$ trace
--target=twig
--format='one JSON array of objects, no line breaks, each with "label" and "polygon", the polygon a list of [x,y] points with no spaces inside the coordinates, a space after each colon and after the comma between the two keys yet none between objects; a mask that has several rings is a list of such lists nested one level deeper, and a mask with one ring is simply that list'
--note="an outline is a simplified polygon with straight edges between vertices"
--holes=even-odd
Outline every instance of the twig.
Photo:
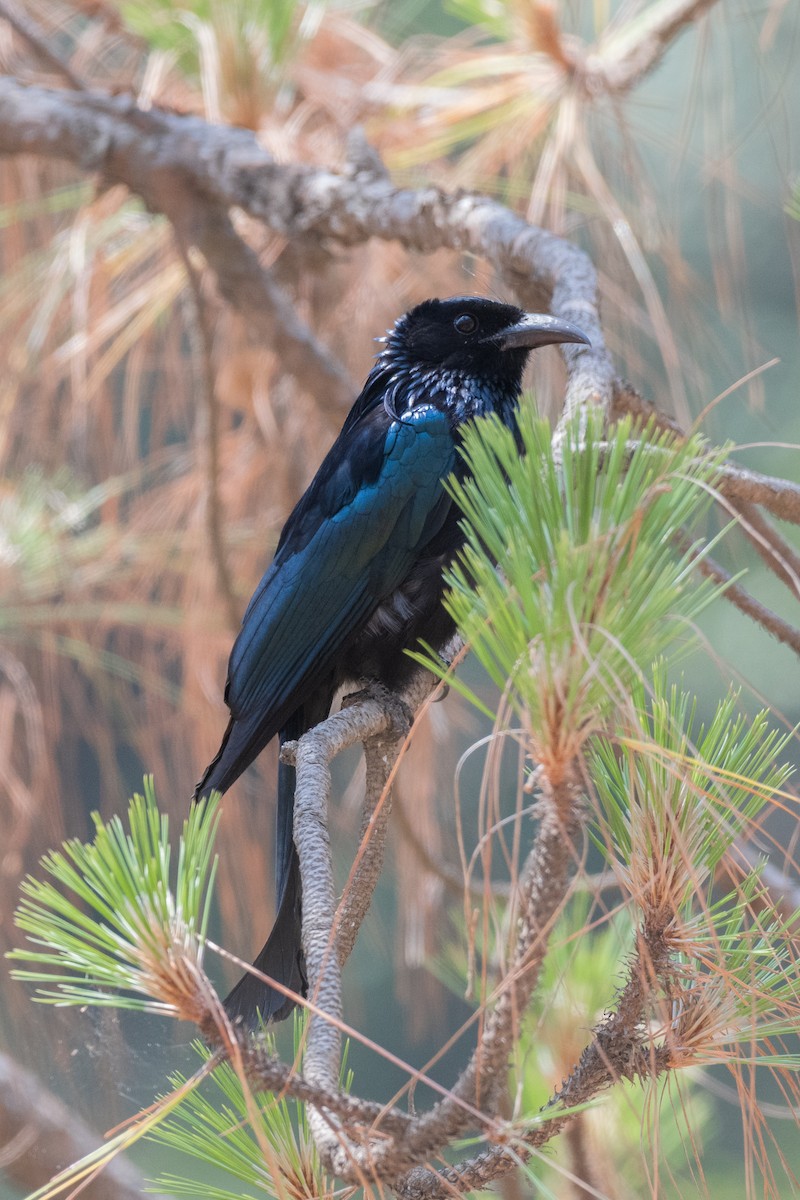
[{"label": "twig", "polygon": [[[338,1087],[334,1089],[325,1088],[293,1070],[278,1058],[268,1053],[262,1041],[255,1039],[245,1030],[236,1029],[237,1053],[248,1081],[255,1090],[272,1092],[277,1095],[287,1095],[338,1116],[351,1129],[364,1128],[402,1137],[412,1120],[409,1115],[376,1102],[368,1101],[341,1091]],[[220,1045],[219,1033],[208,1026],[202,1030],[209,1043]]]},{"label": "twig", "polygon": [[738,584],[730,582],[732,575],[713,559],[706,556],[698,559],[696,565],[701,574],[719,583],[728,585],[723,594],[728,601],[764,628],[781,642],[791,648],[796,654],[800,655],[800,630],[785,621],[755,598]]},{"label": "twig", "polygon": [[635,388],[627,381],[619,378],[614,381],[612,403],[610,415],[612,421],[617,421],[624,416],[632,416],[636,423],[644,425],[651,422],[656,429],[665,432],[670,432],[682,437],[685,436],[684,430],[676,420],[661,411],[649,401],[645,400]]},{"label": "twig", "polygon": [[[725,508],[740,517],[740,528],[769,569],[796,597],[800,597],[800,556],[788,542],[754,506],[760,505],[780,519],[800,525],[800,486],[790,481],[760,474],[730,462],[720,466],[716,487]],[[627,414],[644,423],[651,422],[658,430],[671,432],[684,439],[685,434],[678,424],[658,412],[629,385],[619,382],[615,387],[611,413],[613,420]],[[785,643],[797,651],[800,633],[737,585],[728,588],[725,594],[730,601]],[[731,578],[714,561],[705,574],[723,583]]]},{"label": "twig", "polygon": [[[99,1148],[102,1141],[79,1116],[44,1087],[37,1078],[7,1055],[0,1053],[0,1146],[2,1150],[2,1171],[7,1178],[26,1192],[32,1192],[44,1185],[69,1163],[77,1161]],[[140,1200],[145,1190],[145,1181],[124,1157],[118,1155],[109,1161],[103,1172],[95,1176],[82,1193],[86,1200]]]},{"label": "twig", "polygon": [[51,50],[43,33],[29,16],[19,13],[9,0],[0,0],[0,18],[6,21],[20,38],[25,41],[44,66],[49,68],[61,77],[72,89],[82,92],[87,90],[86,85],[70,66]]},{"label": "twig", "polygon": [[542,1119],[508,1144],[496,1145],[468,1160],[436,1171],[418,1167],[408,1173],[398,1189],[405,1200],[451,1200],[454,1195],[483,1189],[503,1178],[568,1126],[574,1118],[570,1112],[560,1115],[558,1110],[580,1107],[622,1079],[655,1078],[669,1068],[669,1052],[666,1046],[655,1046],[650,1042],[644,1018],[647,1004],[657,985],[669,977],[669,957],[658,930],[640,935],[637,950],[615,1010],[600,1024],[573,1071],[542,1109]]},{"label": "twig", "polygon": [[[378,829],[375,851],[367,855],[367,867],[355,873],[348,902],[344,907],[337,946],[334,886],[327,826],[331,760],[345,748],[360,741],[370,748],[366,810],[376,810],[389,779],[394,760],[407,730],[397,731],[397,707],[414,712],[437,683],[427,671],[416,671],[403,694],[393,699],[366,694],[313,729],[294,744],[284,745],[284,756],[294,759],[296,774],[294,833],[303,883],[303,936],[310,996],[319,1010],[310,1018],[304,1062],[304,1075],[310,1083],[332,1090],[337,1089],[341,1050],[341,996],[340,965],[351,949],[378,879],[375,867],[382,855],[385,830]],[[334,1147],[339,1151],[346,1140],[339,1122],[335,1121],[330,1110],[316,1105],[309,1114],[312,1130],[323,1155],[329,1156]]]},{"label": "twig", "polygon": [[342,966],[351,952],[368,909],[383,867],[389,819],[392,811],[391,780],[406,735],[390,729],[386,732],[364,739],[365,767],[365,791],[358,854],[354,868],[335,918],[334,927],[339,962]]},{"label": "twig", "polygon": [[212,338],[202,294],[201,281],[182,238],[177,231],[175,241],[187,275],[193,300],[200,362],[199,379],[199,409],[203,426],[202,437],[206,454],[206,498],[205,511],[207,535],[219,594],[226,610],[228,626],[233,633],[237,632],[240,621],[240,613],[228,567],[223,530],[222,505],[220,495],[219,408],[216,396]]},{"label": "twig", "polygon": [[800,557],[790,545],[758,510],[753,503],[738,500],[732,503],[741,518],[740,527],[770,571],[794,594],[795,599],[800,599]]},{"label": "twig", "polygon": [[[592,348],[567,344],[561,348],[569,372],[565,403],[570,412],[586,404],[611,405],[614,371],[600,327],[596,271],[589,257],[575,245],[533,226],[494,200],[478,195],[448,194],[433,188],[398,189],[378,171],[338,174],[326,169],[275,163],[248,130],[211,125],[195,117],[138,108],[131,97],[64,94],[0,78],[0,154],[35,153],[72,162],[85,171],[98,171],[108,180],[122,183],[141,196],[150,208],[174,217],[176,196],[195,200],[195,213],[238,206],[288,239],[351,246],[378,237],[424,253],[440,248],[468,251],[489,258],[526,305],[548,306],[553,313],[577,321],[591,339]],[[252,317],[252,295],[244,302],[230,286],[238,271],[222,254],[214,266],[221,292]],[[192,240],[210,255],[213,246],[196,236]],[[244,278],[254,279],[249,266]]]},{"label": "twig", "polygon": [[610,92],[620,96],[629,91],[658,64],[676,36],[715,4],[717,0],[669,0],[665,3],[655,4],[637,14],[633,32],[626,37],[621,36],[617,25],[591,49],[591,53],[581,65],[580,78],[590,93]]},{"label": "twig", "polygon": [[[719,491],[739,505],[757,504],[765,508],[775,517],[796,524],[800,524],[800,485],[794,482],[754,471],[735,463],[727,462],[719,468]],[[679,424],[647,401],[628,383],[620,380],[615,382],[611,416],[614,421],[628,414],[643,424],[652,422],[656,429],[685,437],[685,432]]]},{"label": "twig", "polygon": [[800,525],[800,486],[794,482],[762,474],[737,465],[728,463],[722,469],[723,490],[727,497],[740,503],[753,503],[761,505],[778,518]]}]

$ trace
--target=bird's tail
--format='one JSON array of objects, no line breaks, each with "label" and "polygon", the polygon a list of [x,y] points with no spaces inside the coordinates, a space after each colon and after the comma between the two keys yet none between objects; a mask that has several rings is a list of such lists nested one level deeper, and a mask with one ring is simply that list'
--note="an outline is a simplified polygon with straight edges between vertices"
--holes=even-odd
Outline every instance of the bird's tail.
[{"label": "bird's tail", "polygon": [[[306,996],[307,982],[302,944],[302,896],[299,863],[293,839],[293,814],[296,777],[294,767],[280,762],[278,781],[276,843],[276,894],[277,916],[267,941],[253,963],[255,969],[301,995]],[[256,1028],[260,1016],[263,1021],[280,1021],[289,1016],[297,1002],[248,972],[235,986],[224,1002],[228,1015]],[[296,739],[327,717],[333,696],[326,688],[293,713],[280,733],[280,744]]]}]

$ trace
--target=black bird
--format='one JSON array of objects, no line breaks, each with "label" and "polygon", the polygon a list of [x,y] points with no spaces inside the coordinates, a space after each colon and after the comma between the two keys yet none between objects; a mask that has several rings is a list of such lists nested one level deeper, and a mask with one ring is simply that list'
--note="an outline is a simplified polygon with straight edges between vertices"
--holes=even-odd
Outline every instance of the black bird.
[{"label": "black bird", "polygon": [[[397,320],[333,446],[283,528],[273,560],[248,605],[230,659],[225,699],[232,715],[219,750],[195,789],[198,800],[214,789],[225,792],[277,733],[282,742],[299,737],[327,716],[335,693],[342,684],[377,681],[394,690],[415,667],[404,651],[423,639],[432,647],[443,647],[455,630],[442,605],[443,571],[463,544],[458,511],[441,484],[450,472],[462,477],[466,469],[457,452],[464,422],[492,412],[513,429],[524,367],[531,348],[553,343],[588,343],[588,338],[571,323],[483,298],[459,297],[425,301]],[[299,866],[293,840],[294,770],[281,764],[278,782],[276,857],[277,915],[270,937],[253,965],[291,989],[305,995]],[[281,1020],[290,1014],[294,1002],[247,973],[224,1002],[230,1015],[255,1025],[258,1009],[264,1019]]]}]

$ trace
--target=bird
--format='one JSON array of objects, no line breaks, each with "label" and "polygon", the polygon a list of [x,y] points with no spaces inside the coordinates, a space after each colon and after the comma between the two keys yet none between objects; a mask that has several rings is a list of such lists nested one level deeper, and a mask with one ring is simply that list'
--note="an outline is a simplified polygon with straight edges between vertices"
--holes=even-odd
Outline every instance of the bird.
[{"label": "bird", "polygon": [[[450,474],[463,479],[467,468],[458,451],[466,423],[492,413],[514,430],[524,370],[531,349],[553,343],[590,344],[588,337],[572,323],[548,314],[527,313],[516,305],[475,295],[425,300],[400,317],[382,340],[383,346],[330,451],[284,525],[273,558],[249,602],[230,656],[224,698],[231,715],[218,751],[195,788],[195,800],[226,791],[277,734],[281,744],[298,738],[326,718],[341,686],[376,684],[397,693],[416,667],[405,651],[423,641],[436,650],[445,647],[455,627],[443,604],[445,571],[464,544],[460,512],[443,484]],[[255,969],[304,997],[308,992],[302,944],[302,902],[299,863],[292,836],[295,777],[293,766],[278,764],[275,860],[277,914],[267,942],[254,961]],[[253,1028],[288,1017],[297,1002],[248,971],[223,1001],[229,1017]]]}]

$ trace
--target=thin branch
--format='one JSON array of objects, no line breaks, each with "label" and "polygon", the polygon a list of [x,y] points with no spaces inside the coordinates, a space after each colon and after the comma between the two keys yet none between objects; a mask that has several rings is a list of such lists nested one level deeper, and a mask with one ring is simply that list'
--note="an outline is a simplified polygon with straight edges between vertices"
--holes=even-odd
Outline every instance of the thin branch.
[{"label": "thin branch", "polygon": [[[369,746],[370,762],[366,808],[376,813],[399,749],[406,735],[409,714],[416,710],[438,682],[428,672],[418,670],[401,696],[366,694],[304,735],[297,743],[287,743],[282,750],[285,757],[294,760],[296,771],[294,833],[303,883],[303,939],[309,983],[309,995],[316,1006],[309,1023],[304,1061],[304,1077],[314,1085],[337,1090],[341,1052],[341,990],[340,965],[351,948],[368,907],[377,878],[375,859],[382,857],[384,839],[378,831],[377,852],[367,856],[367,868],[355,872],[340,928],[341,943],[337,947],[335,895],[327,823],[331,781],[330,764],[334,756],[357,741]],[[340,1151],[344,1137],[341,1126],[330,1110],[316,1105],[308,1115],[320,1151],[329,1158],[334,1147]]]},{"label": "thin branch", "polygon": [[206,460],[206,491],[205,514],[209,549],[214,567],[218,593],[224,605],[230,630],[235,633],[240,625],[240,613],[227,561],[223,527],[222,504],[220,494],[219,407],[216,395],[213,356],[213,341],[202,293],[201,281],[182,238],[176,231],[176,244],[185,268],[192,296],[198,345],[196,357],[200,359],[198,408],[202,422],[202,438]]},{"label": "thin branch", "polygon": [[[441,248],[472,252],[490,260],[527,306],[549,307],[554,314],[576,320],[591,339],[592,347],[567,344],[561,348],[569,372],[565,403],[570,412],[588,403],[610,407],[614,376],[599,320],[596,270],[588,256],[575,245],[533,226],[499,203],[480,195],[448,194],[433,188],[401,189],[368,164],[345,175],[314,167],[276,163],[247,130],[209,124],[195,117],[138,108],[131,97],[71,94],[24,86],[8,78],[0,80],[0,154],[34,153],[69,161],[84,171],[98,171],[106,180],[125,184],[152,209],[173,218],[187,196],[195,201],[195,211],[239,207],[288,239],[344,245],[362,244],[372,237],[400,241],[406,248],[426,253]],[[245,302],[229,286],[234,264],[214,262],[221,292],[245,311]],[[212,244],[194,239],[211,263]],[[313,388],[314,395],[324,397],[324,389]]]},{"label": "thin branch", "polygon": [[[7,1055],[0,1054],[0,1167],[7,1178],[26,1192],[32,1192],[47,1183],[68,1164],[79,1160],[98,1149],[103,1142],[76,1113],[44,1087],[38,1079]],[[131,1164],[120,1154],[109,1161],[103,1172],[94,1177],[82,1193],[86,1200],[139,1200],[145,1192],[145,1182]]]},{"label": "thin branch", "polygon": [[658,931],[640,934],[636,953],[615,1010],[602,1021],[574,1069],[541,1111],[541,1118],[528,1131],[458,1164],[435,1171],[420,1167],[410,1171],[397,1189],[405,1200],[452,1200],[453,1195],[484,1189],[506,1176],[566,1128],[574,1119],[573,1114],[558,1111],[583,1106],[622,1079],[655,1078],[669,1068],[669,1049],[650,1043],[645,1019],[646,1007],[655,989],[669,975],[669,956]]},{"label": "thin branch", "polygon": [[[269,1091],[276,1095],[287,1095],[307,1104],[337,1115],[351,1131],[362,1128],[402,1137],[412,1120],[409,1115],[376,1102],[365,1100],[336,1089],[325,1088],[294,1071],[277,1057],[268,1053],[262,1041],[254,1038],[245,1030],[237,1028],[233,1031],[237,1041],[237,1055],[249,1083],[256,1091]],[[215,1045],[221,1044],[218,1031],[209,1027],[203,1029],[204,1036]]]},{"label": "thin branch", "polygon": [[[740,504],[757,504],[765,508],[776,518],[800,525],[800,485],[789,480],[763,474],[734,463],[729,462],[721,466],[719,490],[730,500]],[[627,414],[642,424],[652,422],[656,429],[685,437],[685,432],[679,424],[647,401],[629,383],[619,380],[615,382],[610,418],[616,421]]]},{"label": "thin branch", "polygon": [[759,504],[780,519],[796,524],[800,524],[800,486],[794,482],[762,474],[737,465],[729,463],[722,470],[724,493],[730,499],[742,504],[746,503]]},{"label": "thin branch", "polygon": [[[780,519],[800,525],[800,485],[787,480],[765,475],[729,462],[720,467],[716,487],[726,509],[740,517],[740,528],[771,572],[799,598],[800,555],[754,506],[760,505]],[[671,432],[682,439],[686,435],[677,423],[660,413],[628,384],[617,382],[611,412],[612,420],[629,414],[643,424],[652,423],[658,430]],[[726,598],[796,652],[800,652],[800,632],[763,605],[737,584],[726,589]],[[705,560],[708,565],[702,572],[720,582],[727,582],[732,577],[712,560]]]},{"label": "thin branch", "polygon": [[588,55],[579,67],[579,76],[586,89],[593,95],[608,92],[621,96],[630,90],[659,63],[675,38],[685,28],[696,22],[718,0],[666,0],[637,13],[628,28],[616,26],[591,48]]},{"label": "thin branch", "polygon": [[659,410],[652,402],[645,400],[629,381],[617,378],[614,383],[610,419],[615,422],[626,416],[632,417],[637,425],[644,425],[650,423],[659,431],[673,433],[681,437],[685,436],[684,430],[676,420]]},{"label": "thin branch", "polygon": [[552,923],[560,910],[568,889],[571,869],[575,861],[572,841],[577,828],[579,792],[570,778],[553,789],[542,775],[541,822],[536,839],[520,876],[518,892],[519,924],[517,939],[510,968],[499,985],[500,995],[496,1005],[486,1019],[480,1039],[469,1063],[452,1089],[453,1099],[444,1100],[416,1122],[416,1128],[407,1135],[406,1144],[414,1144],[416,1160],[428,1159],[469,1127],[464,1112],[454,1101],[463,1100],[473,1104],[485,1104],[499,1078],[504,1078],[515,1035],[538,980]]},{"label": "thin branch", "polygon": [[[740,527],[767,567],[794,595],[795,599],[800,599],[800,556],[757,509],[753,503],[739,499],[733,502],[733,506],[741,518]],[[723,487],[723,491],[729,500],[727,488]]]},{"label": "thin branch", "polygon": [[391,729],[364,740],[366,774],[365,789],[358,853],[351,876],[335,917],[334,929],[339,962],[342,966],[349,956],[369,907],[383,867],[389,820],[392,810],[391,784],[397,763],[405,738],[406,731],[399,732]]},{"label": "thin branch", "polygon": [[730,582],[732,575],[713,559],[706,556],[697,561],[696,565],[701,574],[719,583],[728,585],[723,594],[727,600],[784,644],[790,647],[796,654],[800,655],[800,630],[785,621],[755,598],[738,584]]},{"label": "thin branch", "polygon": [[0,0],[0,18],[6,21],[14,31],[29,47],[44,66],[58,75],[75,91],[85,92],[87,87],[83,80],[49,47],[46,37],[29,15],[18,12],[15,5],[7,0]]}]

